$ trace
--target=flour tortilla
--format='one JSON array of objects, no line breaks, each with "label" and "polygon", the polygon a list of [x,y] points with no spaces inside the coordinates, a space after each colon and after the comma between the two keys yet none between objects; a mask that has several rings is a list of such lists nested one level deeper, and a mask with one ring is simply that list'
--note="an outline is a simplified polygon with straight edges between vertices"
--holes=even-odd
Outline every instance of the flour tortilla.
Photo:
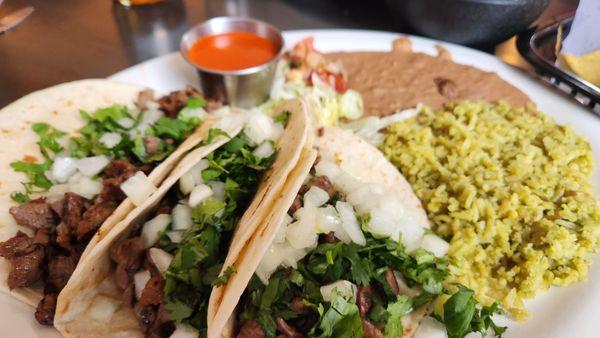
[{"label": "flour tortilla", "polygon": [[[428,219],[419,199],[417,198],[409,184],[396,168],[375,148],[349,131],[330,127],[325,127],[319,131],[319,135],[315,140],[316,151],[312,149],[305,149],[300,160],[293,173],[288,179],[281,193],[251,238],[244,243],[244,248],[238,255],[230,250],[224,266],[233,265],[237,272],[230,277],[226,285],[217,288],[213,291],[209,305],[209,322],[207,338],[228,337],[233,337],[235,330],[233,330],[235,309],[248,283],[274,239],[279,227],[311,169],[317,155],[323,160],[334,162],[344,168],[344,161],[349,158],[353,158],[353,163],[360,163],[359,168],[353,168],[353,174],[360,173],[357,178],[361,181],[367,183],[377,183],[395,187],[407,210],[415,216],[420,225],[429,227]],[[405,333],[408,338],[414,333],[422,317],[427,313],[428,309],[422,308],[402,320],[406,328]],[[232,243],[230,246],[234,247],[240,243]]]},{"label": "flour tortilla", "polygon": [[[113,270],[109,255],[111,246],[120,240],[128,237],[137,224],[142,222],[179,178],[203,158],[227,142],[227,138],[220,138],[211,144],[192,151],[182,160],[159,188],[146,202],[135,209],[123,220],[114,227],[78,266],[67,285],[59,295],[54,323],[55,327],[66,337],[144,337],[131,309],[122,305],[106,322],[92,316],[89,310],[91,305],[99,300],[110,299],[115,302],[121,302],[122,296],[114,283]],[[302,150],[309,141],[309,116],[304,103],[299,100],[292,100],[279,106],[276,111],[290,111],[291,115],[285,130],[275,146],[278,150],[276,159],[263,178],[261,185],[251,204],[238,224],[239,236],[251,235],[254,227],[258,226],[264,212],[277,197],[285,180],[291,173],[299,159]],[[240,125],[225,131],[232,136],[237,135],[241,130]],[[247,219],[258,219],[258,223],[247,223]],[[209,130],[204,130],[205,136]]]},{"label": "flour tortilla", "polygon": [[[17,225],[9,212],[9,208],[18,204],[9,197],[12,192],[22,190],[21,181],[26,179],[25,175],[14,171],[9,165],[12,161],[35,159],[38,163],[44,161],[37,144],[38,137],[31,129],[32,123],[45,122],[71,135],[77,135],[77,130],[85,125],[79,110],[93,111],[99,108],[117,104],[132,106],[140,91],[147,89],[142,86],[99,79],[92,79],[66,83],[30,94],[0,110],[0,158],[4,161],[0,167],[0,241],[4,241],[14,236],[18,229],[32,235],[31,229]],[[152,171],[149,178],[157,187],[184,155],[202,140],[201,134],[194,132],[174,152]],[[7,260],[0,258],[0,291],[7,293],[21,301],[35,307],[43,296],[42,287],[9,289],[7,282],[10,266]],[[135,206],[126,198],[103,224],[88,245],[82,255],[82,260],[105,234],[129,213]]]}]

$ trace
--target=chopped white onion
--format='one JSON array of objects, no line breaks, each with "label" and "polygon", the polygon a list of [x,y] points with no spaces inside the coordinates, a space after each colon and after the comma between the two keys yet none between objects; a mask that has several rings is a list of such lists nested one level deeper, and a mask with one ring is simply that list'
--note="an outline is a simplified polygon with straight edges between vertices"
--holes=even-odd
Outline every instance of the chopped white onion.
[{"label": "chopped white onion", "polygon": [[149,248],[149,255],[151,260],[159,272],[164,276],[170,265],[173,258],[173,256],[165,251],[158,248]]},{"label": "chopped white onion", "polygon": [[108,133],[104,133],[99,139],[100,142],[104,144],[107,148],[111,149],[121,142],[122,136],[118,133],[114,132],[110,132]]},{"label": "chopped white onion", "polygon": [[189,120],[194,118],[198,118],[203,119],[207,114],[207,113],[204,109],[200,107],[196,108],[191,108],[185,107],[179,112],[178,117],[180,119],[184,120]]},{"label": "chopped white onion", "polygon": [[263,257],[255,273],[261,280],[264,284],[268,284],[268,281],[272,273],[281,265],[288,267],[295,268],[297,267],[297,262],[303,258],[307,253],[307,249],[296,249],[289,245],[289,243],[284,243],[280,244],[274,243],[269,248]]},{"label": "chopped white onion", "polygon": [[183,237],[183,231],[168,231],[166,234],[173,243],[179,243],[182,241]]},{"label": "chopped white onion", "polygon": [[59,183],[63,183],[67,182],[72,175],[76,173],[77,169],[77,159],[70,157],[64,157],[60,156],[55,158],[51,169],[52,177]]},{"label": "chopped white onion", "polygon": [[158,241],[160,232],[165,231],[168,226],[171,222],[171,215],[167,214],[160,214],[155,217],[144,224],[142,230],[141,234],[145,244],[147,248],[152,246]]},{"label": "chopped white onion", "polygon": [[199,163],[193,166],[188,172],[193,178],[196,186],[197,185],[204,183],[203,179],[202,178],[202,171],[208,168],[209,168],[210,164],[209,160],[205,159],[202,159]]},{"label": "chopped white onion", "polygon": [[275,233],[274,243],[283,243],[285,240],[286,235],[287,227],[293,220],[291,216],[290,216],[286,213],[282,222],[277,230],[276,235]]},{"label": "chopped white onion", "polygon": [[102,155],[100,156],[95,156],[79,159],[77,162],[77,168],[82,175],[90,177],[98,174],[109,164],[110,160],[107,156]]},{"label": "chopped white onion", "polygon": [[340,168],[334,163],[326,160],[320,160],[315,167],[316,174],[319,176],[324,176],[328,177],[329,180],[333,182],[334,180],[341,172]]},{"label": "chopped white onion", "polygon": [[311,206],[318,207],[324,204],[329,200],[329,196],[327,192],[320,188],[316,186],[312,186],[304,195],[304,204]]},{"label": "chopped white onion", "polygon": [[347,194],[360,188],[363,184],[355,178],[349,174],[345,172],[341,171],[340,174],[335,177],[333,182],[335,187],[343,193]]},{"label": "chopped white onion", "polygon": [[446,338],[448,337],[445,326],[441,323],[432,317],[426,315],[421,321],[415,333],[414,338]]},{"label": "chopped white onion", "polygon": [[261,113],[254,113],[248,117],[244,131],[247,137],[255,144],[260,144],[266,140],[276,140],[277,134],[280,134],[279,130],[276,126],[276,124],[271,117]]},{"label": "chopped white onion", "polygon": [[125,181],[120,185],[121,189],[136,206],[140,205],[157,189],[144,173],[139,170],[137,173]]},{"label": "chopped white onion", "polygon": [[437,236],[432,234],[426,234],[423,238],[421,243],[421,247],[426,250],[432,253],[438,257],[442,257],[446,255],[449,249],[449,243]]},{"label": "chopped white onion", "polygon": [[70,186],[69,191],[73,192],[79,195],[88,199],[91,199],[102,191],[103,187],[102,182],[98,180],[94,180],[88,177],[82,177],[78,182],[69,184]]},{"label": "chopped white onion", "polygon": [[193,327],[189,325],[177,322],[176,321],[175,327],[175,331],[171,334],[170,338],[195,338],[199,337],[199,331],[197,330]]},{"label": "chopped white onion", "polygon": [[142,114],[141,120],[137,126],[128,133],[132,136],[137,135],[143,135],[148,128],[157,121],[161,118],[164,117],[164,113],[156,108],[144,110]]},{"label": "chopped white onion", "polygon": [[223,201],[225,198],[225,185],[223,182],[217,181],[209,181],[205,183],[212,189],[213,193],[213,198]]},{"label": "chopped white onion", "polygon": [[324,301],[329,302],[333,299],[333,293],[335,289],[343,298],[354,301],[356,299],[357,289],[356,285],[355,285],[349,281],[345,280],[340,280],[333,283],[320,287],[320,292],[322,296]]},{"label": "chopped white onion", "polygon": [[192,216],[193,210],[192,208],[185,204],[179,204],[172,209],[173,226],[173,230],[186,230],[190,228],[193,224]]},{"label": "chopped white onion", "polygon": [[134,286],[136,299],[140,300],[142,293],[142,292],[148,281],[150,280],[151,276],[150,272],[147,270],[142,270],[134,274]]},{"label": "chopped white onion", "polygon": [[271,156],[275,151],[274,147],[270,141],[265,141],[253,151],[253,154],[259,158],[265,158]]},{"label": "chopped white onion", "polygon": [[113,315],[118,309],[121,305],[121,301],[105,296],[101,295],[97,295],[90,306],[88,311],[88,315],[93,319],[100,322],[107,323],[110,321]]},{"label": "chopped white onion", "polygon": [[179,180],[179,188],[181,192],[185,195],[187,195],[191,193],[191,192],[194,188],[196,184],[193,176],[188,172],[188,173],[183,174]]},{"label": "chopped white onion", "polygon": [[334,232],[334,236],[339,239],[345,243],[350,243],[351,239],[342,227],[342,222],[340,218],[338,213],[334,207],[330,205],[326,205],[326,206],[316,209],[317,212],[316,221],[317,228],[315,230],[319,233],[325,233]]},{"label": "chopped white onion", "polygon": [[[318,242],[318,235],[314,228],[315,221],[311,221],[307,218],[297,221],[293,222],[288,226],[286,234],[286,238],[289,243],[293,248],[298,249],[308,248],[316,246]],[[317,210],[315,209],[311,218],[314,220],[315,218],[314,212]],[[307,208],[301,208],[307,210]]]},{"label": "chopped white onion", "polygon": [[207,198],[211,197],[213,195],[213,191],[208,185],[204,184],[200,184],[194,188],[190,194],[189,201],[189,205],[193,208],[194,208]]},{"label": "chopped white onion", "polygon": [[52,186],[51,186],[47,192],[46,191],[45,196],[49,198],[58,197],[63,197],[63,195],[67,192],[71,191],[71,187],[70,184],[57,184]]},{"label": "chopped white onion", "polygon": [[135,122],[133,119],[125,117],[118,120],[117,119],[117,124],[118,124],[124,128],[130,128],[134,126]]},{"label": "chopped white onion", "polygon": [[366,244],[366,239],[361,229],[353,208],[349,203],[341,201],[336,201],[336,208],[340,216],[342,222],[342,226],[345,231],[349,236],[353,242],[361,246]]}]

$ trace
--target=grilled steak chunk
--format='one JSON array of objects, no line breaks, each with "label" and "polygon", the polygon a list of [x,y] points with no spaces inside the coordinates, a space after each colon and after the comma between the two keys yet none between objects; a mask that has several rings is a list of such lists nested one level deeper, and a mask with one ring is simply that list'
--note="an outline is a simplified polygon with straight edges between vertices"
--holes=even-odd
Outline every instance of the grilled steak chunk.
[{"label": "grilled steak chunk", "polygon": [[154,100],[154,91],[151,89],[146,89],[139,92],[135,104],[138,108],[144,110],[144,109],[148,109],[148,103],[153,100]]},{"label": "grilled steak chunk", "polygon": [[45,295],[43,299],[39,302],[35,313],[35,317],[38,322],[43,325],[53,325],[53,321],[56,307],[57,295],[56,293],[50,293]]},{"label": "grilled steak chunk", "polygon": [[363,333],[363,337],[366,338],[383,338],[383,335],[381,331],[375,326],[372,323],[365,319],[362,320]]},{"label": "grilled steak chunk", "polygon": [[304,335],[288,324],[286,323],[284,319],[280,317],[276,317],[275,319],[277,326],[278,329],[288,338],[297,338],[304,337]]},{"label": "grilled steak chunk", "polygon": [[110,257],[117,265],[115,272],[116,283],[122,290],[126,290],[132,283],[133,274],[141,267],[142,263],[145,246],[142,237],[134,237],[122,241],[113,246],[110,251]]},{"label": "grilled steak chunk", "polygon": [[188,100],[193,97],[197,97],[201,98],[202,96],[194,87],[188,86],[186,89],[178,91],[174,91],[158,99],[158,103],[162,111],[170,118],[175,119],[178,115],[181,109],[186,105]]},{"label": "grilled steak chunk", "polygon": [[56,214],[52,209],[48,203],[46,203],[46,198],[40,198],[18,206],[14,206],[9,209],[10,214],[13,216],[17,224],[35,229],[44,228],[48,229],[58,224],[58,218]]},{"label": "grilled steak chunk", "polygon": [[385,277],[386,277],[386,281],[387,281],[392,291],[395,295],[398,295],[399,293],[399,287],[397,283],[396,279],[391,268],[388,267]]},{"label": "grilled steak chunk", "polygon": [[55,287],[58,290],[62,290],[68,281],[73,272],[77,265],[78,257],[72,256],[61,256],[52,257],[48,265],[48,275],[46,281],[47,285]]},{"label": "grilled steak chunk", "polygon": [[264,332],[260,325],[257,321],[251,319],[246,321],[245,321],[243,325],[241,327],[237,335],[237,338],[264,338],[265,336]]},{"label": "grilled steak chunk", "polygon": [[8,240],[4,242],[0,243],[0,256],[1,256],[9,260],[15,257],[23,255],[32,252],[35,248],[33,245],[33,239],[28,236],[24,233],[19,230],[16,235]]},{"label": "grilled steak chunk", "polygon": [[372,288],[370,285],[364,286],[359,284],[357,294],[357,303],[361,317],[362,318],[366,318],[372,306],[372,301],[371,296],[372,292]]},{"label": "grilled steak chunk", "polygon": [[86,203],[89,201],[83,197],[71,192],[68,192],[64,194],[63,205],[62,221],[67,225],[69,229],[75,228],[81,219],[83,214],[86,209]]},{"label": "grilled steak chunk", "polygon": [[97,230],[102,224],[113,212],[117,206],[115,203],[107,202],[93,204],[82,216],[82,220],[78,222],[76,226],[73,230],[77,240],[81,241],[89,237],[88,236]]},{"label": "grilled steak chunk", "polygon": [[158,153],[160,149],[161,141],[161,139],[157,137],[153,136],[147,136],[143,138],[143,140],[144,148],[147,156],[152,156]]},{"label": "grilled steak chunk", "polygon": [[30,252],[14,257],[10,259],[11,265],[11,270],[10,270],[7,282],[10,289],[22,287],[30,286],[42,278],[45,256],[45,252],[43,246],[32,244]]}]

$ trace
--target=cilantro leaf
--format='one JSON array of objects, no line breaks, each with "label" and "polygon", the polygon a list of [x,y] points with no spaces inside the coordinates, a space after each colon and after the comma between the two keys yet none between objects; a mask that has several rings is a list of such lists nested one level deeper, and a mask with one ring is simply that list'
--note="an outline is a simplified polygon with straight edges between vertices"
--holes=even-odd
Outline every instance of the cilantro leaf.
[{"label": "cilantro leaf", "polygon": [[201,108],[207,105],[207,101],[203,98],[199,97],[192,97],[190,98],[189,98],[186,104],[186,107],[191,109],[200,108]]},{"label": "cilantro leaf", "polygon": [[412,311],[412,304],[411,299],[407,296],[399,295],[396,301],[388,304],[386,310],[388,314],[387,322],[385,326],[384,333],[385,338],[403,337],[403,326],[401,320],[401,318],[407,314]]},{"label": "cilantro leaf", "polygon": [[200,144],[200,146],[209,144],[213,142],[218,136],[222,136],[226,137],[231,138],[228,134],[228,133],[218,128],[211,128],[209,130],[207,138]]},{"label": "cilantro leaf", "polygon": [[286,126],[288,121],[291,114],[291,112],[289,111],[284,111],[282,112],[274,118],[274,121],[278,123],[281,123],[284,127]]},{"label": "cilantro leaf", "polygon": [[459,290],[451,296],[444,304],[444,313],[442,322],[445,324],[449,338],[462,338],[471,332],[480,332],[484,337],[487,333],[488,329],[492,328],[497,337],[501,337],[502,333],[506,330],[506,327],[500,327],[495,324],[491,317],[495,313],[502,313],[497,304],[479,309],[476,306],[477,303],[474,297],[474,291],[459,284]]},{"label": "cilantro leaf", "polygon": [[326,311],[323,305],[319,305],[320,322],[309,335],[320,338],[327,337],[362,337],[363,333],[362,324],[358,308],[358,306],[351,301],[346,299],[339,293],[334,290],[333,294],[333,298]]},{"label": "cilantro leaf", "polygon": [[221,286],[227,284],[228,281],[231,276],[237,272],[233,266],[228,266],[225,270],[219,277],[212,281],[211,286],[215,287],[216,286]]},{"label": "cilantro leaf", "polygon": [[50,151],[56,153],[57,153],[63,150],[63,146],[58,143],[58,141],[62,136],[66,135],[66,133],[52,127],[48,124],[44,123],[32,123],[32,129],[41,139],[36,143],[39,145],[40,151],[46,159],[50,159]]},{"label": "cilantro leaf", "polygon": [[12,193],[11,194],[11,199],[16,202],[21,204],[26,203],[30,200],[29,196],[26,196],[28,195],[21,192],[16,192],[16,191]]}]

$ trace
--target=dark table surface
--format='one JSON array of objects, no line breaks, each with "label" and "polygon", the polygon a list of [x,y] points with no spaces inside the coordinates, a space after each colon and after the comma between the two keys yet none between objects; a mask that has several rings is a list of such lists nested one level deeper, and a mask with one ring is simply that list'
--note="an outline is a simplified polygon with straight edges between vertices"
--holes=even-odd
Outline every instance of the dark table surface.
[{"label": "dark table surface", "polygon": [[[0,107],[30,92],[56,84],[84,78],[101,78],[148,59],[177,50],[180,36],[190,27],[211,17],[225,15],[254,17],[271,23],[283,30],[317,28],[351,28],[396,31],[411,33],[410,29],[404,25],[387,10],[382,0],[170,0],[161,4],[128,9],[110,0],[5,0],[0,7],[0,17],[27,5],[32,5],[36,8],[32,16],[12,31],[0,36]],[[555,0],[560,6],[560,10],[573,9],[578,0]],[[480,46],[481,50],[492,51],[494,46]]]}]

